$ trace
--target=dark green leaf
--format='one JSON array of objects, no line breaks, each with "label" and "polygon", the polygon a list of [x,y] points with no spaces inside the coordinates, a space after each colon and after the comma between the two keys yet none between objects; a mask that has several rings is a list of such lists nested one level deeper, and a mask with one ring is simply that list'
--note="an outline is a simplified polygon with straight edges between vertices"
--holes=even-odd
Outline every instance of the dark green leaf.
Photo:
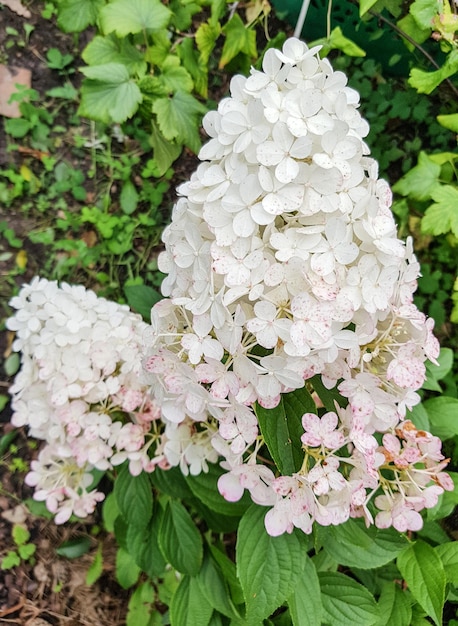
[{"label": "dark green leaf", "polygon": [[89,537],[84,536],[72,539],[63,543],[56,549],[56,553],[60,556],[71,559],[77,558],[88,552],[91,544]]},{"label": "dark green leaf", "polygon": [[136,527],[141,528],[146,527],[152,515],[153,502],[152,489],[148,474],[142,473],[137,476],[132,476],[129,471],[128,466],[124,465],[119,473],[115,482],[114,491],[117,503],[122,516],[128,523]]},{"label": "dark green leaf", "polygon": [[199,571],[202,563],[203,553],[202,537],[189,514],[183,505],[179,502],[174,500],[170,500],[165,510],[159,531],[158,539],[160,547],[164,557],[174,568],[183,573],[195,576]]},{"label": "dark green leaf", "polygon": [[319,576],[324,613],[324,622],[328,624],[335,624],[341,626],[374,626],[379,618],[379,610],[374,598],[367,589],[348,576],[337,572],[320,572]]},{"label": "dark green leaf", "polygon": [[305,568],[300,578],[296,581],[293,593],[288,600],[293,626],[320,626],[322,622],[322,617],[323,609],[321,600],[319,578],[313,561],[306,555],[305,562]]},{"label": "dark green leaf", "polygon": [[188,576],[184,576],[181,581],[172,599],[170,607],[170,620],[171,626],[208,626],[213,612],[212,607],[202,592],[198,582],[195,578]]}]

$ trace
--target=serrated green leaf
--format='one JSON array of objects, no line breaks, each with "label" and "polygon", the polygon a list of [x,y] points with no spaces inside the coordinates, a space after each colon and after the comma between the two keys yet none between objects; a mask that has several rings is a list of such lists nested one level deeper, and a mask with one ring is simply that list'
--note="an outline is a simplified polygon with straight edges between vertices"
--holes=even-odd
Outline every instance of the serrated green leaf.
[{"label": "serrated green leaf", "polygon": [[126,626],[150,626],[150,619],[155,599],[155,592],[152,586],[149,582],[144,582],[137,587],[129,600],[126,621]]},{"label": "serrated green leaf", "polygon": [[158,168],[158,176],[162,176],[179,156],[182,150],[182,145],[173,143],[172,141],[166,139],[159,130],[157,125],[152,121],[151,130],[151,135],[150,139],[153,150],[154,160],[156,161]]},{"label": "serrated green leaf", "polygon": [[336,561],[341,564],[362,569],[370,569],[380,567],[390,562],[405,548],[407,540],[393,529],[378,529],[373,526],[367,528],[362,520],[350,519],[343,524],[336,526],[321,527],[317,528],[317,535],[326,552]]},{"label": "serrated green leaf", "polygon": [[58,7],[58,16],[57,21],[59,28],[65,32],[82,32],[87,26],[95,24],[100,10],[105,5],[105,0],[63,0]]},{"label": "serrated green leaf", "polygon": [[266,409],[256,404],[256,414],[263,437],[271,455],[282,475],[291,475],[300,469],[304,458],[304,454],[300,438],[304,431],[302,424],[302,416],[307,412],[316,410],[315,403],[307,390],[304,388],[282,395],[279,405],[273,409]]},{"label": "serrated green leaf", "polygon": [[221,27],[218,21],[217,23],[202,23],[197,30],[195,37],[197,46],[201,56],[202,61],[206,65],[215,46],[217,40],[221,33]]},{"label": "serrated green leaf", "polygon": [[240,617],[230,597],[228,585],[223,576],[220,568],[208,552],[204,558],[201,569],[197,577],[197,579],[201,592],[205,597],[209,604],[217,611],[230,618],[238,618]]},{"label": "serrated green leaf", "polygon": [[170,500],[165,510],[159,532],[158,539],[160,547],[165,559],[176,569],[181,572],[193,576],[197,575],[201,567],[203,556],[203,549],[202,538],[191,517],[183,505],[179,502],[174,500]]},{"label": "serrated green leaf", "polygon": [[172,12],[172,23],[177,30],[182,32],[187,31],[192,24],[192,16],[201,10],[201,6],[195,2],[183,2],[183,0],[172,0],[169,6]]},{"label": "serrated green leaf", "polygon": [[185,38],[177,47],[177,52],[183,65],[187,70],[193,79],[195,92],[203,98],[206,99],[208,95],[208,64],[203,62],[203,60],[194,46],[194,41],[190,38]]},{"label": "serrated green leaf", "polygon": [[447,580],[449,582],[455,586],[458,586],[458,542],[449,542],[436,546],[434,550],[441,560],[443,565]]},{"label": "serrated green leaf", "polygon": [[235,563],[224,553],[219,550],[216,546],[209,544],[208,547],[213,558],[221,570],[223,576],[229,587],[231,597],[235,605],[243,604],[244,600],[244,597],[240,582],[237,576]]},{"label": "serrated green leaf", "polygon": [[409,6],[409,11],[420,28],[425,29],[429,29],[431,32],[433,19],[436,15],[438,10],[438,6],[436,2],[431,2],[431,0],[416,0]]},{"label": "serrated green leaf", "polygon": [[136,210],[138,203],[139,199],[139,195],[132,181],[128,180],[123,183],[120,195],[120,203],[122,211],[127,215],[131,215]]},{"label": "serrated green leaf", "polygon": [[225,25],[222,30],[226,38],[224,44],[218,68],[222,69],[233,59],[240,53],[246,54],[251,59],[257,58],[256,34],[255,30],[250,29],[246,27],[238,13],[235,13],[229,21]]},{"label": "serrated green leaf", "polygon": [[360,0],[359,5],[359,14],[361,18],[363,16],[376,4],[377,0]]},{"label": "serrated green leaf", "polygon": [[114,34],[107,36],[95,36],[93,40],[87,45],[82,54],[83,59],[89,66],[100,65],[104,65],[108,63],[113,63],[120,64],[126,67],[130,75],[135,74],[143,75],[146,71],[147,66],[142,53],[126,39],[118,39]]},{"label": "serrated green leaf", "polygon": [[305,552],[303,544],[298,534],[284,534],[278,537],[272,537],[267,534],[264,524],[265,508],[253,505],[243,516],[239,526],[236,549],[237,572],[244,592],[246,604],[246,613],[245,620],[246,626],[255,626],[267,617],[285,601],[301,576],[305,563]]},{"label": "serrated green leaf", "polygon": [[458,422],[457,418],[458,412],[458,399],[446,396],[442,396],[428,399],[422,403],[427,413],[432,433],[444,440],[458,435]]},{"label": "serrated green leaf", "polygon": [[198,582],[195,578],[188,576],[184,576],[181,581],[173,596],[170,607],[170,620],[171,626],[208,626],[213,612],[213,609],[202,592]]},{"label": "serrated green leaf", "polygon": [[7,570],[11,569],[20,565],[20,558],[18,554],[14,551],[8,551],[6,555],[2,559],[0,565],[0,570]]},{"label": "serrated green leaf", "polygon": [[209,464],[207,473],[201,473],[195,476],[189,475],[185,477],[186,482],[193,494],[209,508],[217,512],[230,517],[241,517],[251,505],[252,501],[249,495],[245,493],[241,500],[237,502],[227,502],[219,492],[217,485],[218,479],[226,472],[219,467],[219,465],[213,464]]},{"label": "serrated green leaf", "polygon": [[27,544],[18,546],[18,553],[21,559],[25,561],[27,561],[36,551],[37,546],[32,543]]},{"label": "serrated green leaf", "polygon": [[179,57],[170,54],[161,65],[161,73],[159,77],[160,82],[163,84],[167,93],[173,93],[180,90],[187,92],[191,92],[194,86],[192,78],[186,69],[181,66]]},{"label": "serrated green leaf", "polygon": [[451,370],[453,365],[454,357],[453,351],[449,348],[441,348],[439,356],[437,359],[439,365],[436,365],[428,360],[426,363],[426,380],[422,388],[430,390],[441,391],[441,388],[437,381],[442,380]]},{"label": "serrated green leaf", "polygon": [[163,298],[161,294],[155,289],[149,286],[141,284],[142,285],[124,285],[124,293],[131,309],[142,316],[145,321],[150,321],[151,317],[151,309],[153,305]]},{"label": "serrated green leaf", "polygon": [[379,618],[379,609],[372,594],[363,586],[347,576],[337,572],[319,572],[319,576],[324,614],[324,622],[341,626],[372,626],[376,624]]},{"label": "serrated green leaf", "polygon": [[420,152],[418,160],[418,164],[414,167],[393,186],[395,192],[405,196],[409,196],[417,200],[426,200],[430,198],[433,191],[439,184],[439,178],[441,171],[441,166],[432,161],[425,152]]},{"label": "serrated green leaf", "polygon": [[200,140],[198,130],[200,124],[201,116],[206,112],[206,108],[191,95],[183,91],[178,91],[170,98],[159,98],[153,104],[153,111],[157,116],[157,121],[161,132],[166,139],[182,143],[189,147],[193,152],[197,153],[200,147]]},{"label": "serrated green leaf", "polygon": [[82,536],[74,539],[69,540],[63,543],[56,549],[56,553],[60,556],[70,559],[74,559],[79,557],[87,553],[90,547],[91,543],[90,539],[86,536]]},{"label": "serrated green leaf", "polygon": [[134,559],[137,565],[152,578],[163,575],[166,569],[167,564],[159,547],[158,538],[163,515],[163,510],[159,504],[155,503],[153,510],[153,516],[147,527],[143,529],[130,525],[127,528],[125,536],[125,546]]},{"label": "serrated green leaf", "polygon": [[98,549],[92,562],[87,572],[85,581],[86,585],[90,586],[94,584],[101,576],[103,572],[103,558],[102,545],[100,542]]},{"label": "serrated green leaf", "polygon": [[317,571],[313,562],[308,556],[306,556],[304,570],[300,578],[296,581],[293,594],[288,598],[288,602],[293,626],[320,626],[322,622],[322,616],[323,610],[320,592],[320,585]]},{"label": "serrated green leaf", "polygon": [[145,528],[152,516],[153,503],[152,488],[147,473],[142,473],[136,476],[131,475],[126,464],[121,469],[115,481],[114,491],[117,503],[122,516],[127,523],[139,528]]},{"label": "serrated green leaf", "polygon": [[116,578],[121,587],[127,589],[133,586],[138,580],[140,573],[140,569],[135,562],[132,556],[123,548],[119,547],[116,554]]},{"label": "serrated green leaf", "polygon": [[410,72],[410,76],[408,80],[409,85],[416,89],[420,93],[430,94],[442,81],[455,74],[458,70],[458,49],[454,49],[449,54],[440,69],[432,72],[426,72],[417,68],[413,68]]},{"label": "serrated green leaf", "polygon": [[162,470],[158,468],[150,475],[151,481],[160,492],[179,499],[182,500],[187,500],[193,497],[193,493],[189,487],[184,476],[179,468],[180,467],[173,467],[168,470]]},{"label": "serrated green leaf", "polygon": [[[407,35],[416,42],[420,44],[427,40],[431,34],[431,28],[424,29],[420,27],[414,18],[411,14],[407,14],[402,19],[398,20],[396,24],[400,30],[399,34],[405,33]],[[403,38],[403,42],[411,53],[415,48],[415,46],[405,38]]]},{"label": "serrated green leaf", "polygon": [[450,471],[447,472],[454,484],[454,489],[450,491],[446,491],[441,495],[439,497],[438,502],[434,507],[427,509],[427,518],[429,521],[440,520],[451,515],[458,503],[458,473]]},{"label": "serrated green leaf", "polygon": [[437,235],[451,232],[458,238],[458,189],[450,185],[442,185],[435,188],[431,194],[435,203],[428,207],[421,222],[421,228],[424,233]]},{"label": "serrated green leaf", "polygon": [[422,541],[416,541],[400,554],[397,559],[397,565],[413,596],[420,605],[433,620],[437,626],[442,626],[442,614],[445,597],[445,591],[446,577],[444,567],[439,556],[430,545]]},{"label": "serrated green leaf", "polygon": [[436,118],[440,125],[454,132],[454,133],[458,133],[458,113],[453,114],[445,115],[438,115]]},{"label": "serrated green leaf", "polygon": [[381,594],[378,603],[379,604],[380,616],[377,626],[385,626],[388,624],[391,626],[411,626],[412,610],[410,600],[406,593],[395,582],[388,582],[383,585]]},{"label": "serrated green leaf", "polygon": [[81,89],[81,104],[77,113],[91,119],[96,119],[107,123],[111,121],[121,123],[133,116],[142,100],[142,95],[138,86],[130,77],[126,67],[118,63],[110,63],[102,65],[82,68],[81,71],[90,78],[84,80]]},{"label": "serrated green leaf", "polygon": [[114,32],[121,37],[142,32],[149,30],[155,31],[163,29],[167,26],[171,17],[171,11],[158,0],[112,0],[100,10],[100,18],[102,29],[105,33],[109,33]]},{"label": "serrated green leaf", "polygon": [[16,546],[20,546],[25,544],[30,538],[30,533],[26,527],[19,524],[14,524],[12,530],[12,537],[14,542]]}]

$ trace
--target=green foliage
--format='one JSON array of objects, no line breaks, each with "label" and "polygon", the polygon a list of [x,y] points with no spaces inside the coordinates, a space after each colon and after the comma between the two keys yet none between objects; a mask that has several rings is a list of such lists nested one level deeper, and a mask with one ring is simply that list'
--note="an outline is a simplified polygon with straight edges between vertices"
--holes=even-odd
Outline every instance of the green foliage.
[{"label": "green foliage", "polygon": [[15,550],[9,550],[6,555],[2,559],[0,565],[0,570],[9,570],[20,565],[21,561],[33,561],[33,556],[36,550],[36,546],[34,542],[29,542],[30,538],[30,533],[25,526],[18,524],[14,524],[11,533],[12,539],[16,548]]}]

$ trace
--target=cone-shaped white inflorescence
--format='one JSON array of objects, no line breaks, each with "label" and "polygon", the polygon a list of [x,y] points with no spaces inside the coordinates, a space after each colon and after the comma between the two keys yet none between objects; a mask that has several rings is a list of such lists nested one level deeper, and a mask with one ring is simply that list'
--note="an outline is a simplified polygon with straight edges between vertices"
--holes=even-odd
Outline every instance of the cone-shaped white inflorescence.
[{"label": "cone-shaped white inflorescence", "polygon": [[[210,141],[200,150],[201,163],[189,181],[179,188],[180,196],[163,236],[165,247],[158,265],[167,275],[161,288],[166,299],[154,306],[144,366],[167,434],[157,453],[167,462],[167,446],[172,446],[182,467],[194,467],[185,454],[189,437],[210,437],[227,473],[219,481],[220,492],[229,500],[237,500],[247,488],[255,502],[273,507],[266,516],[267,531],[274,536],[298,527],[309,533],[314,520],[321,524],[340,524],[351,516],[361,516],[380,527],[394,526],[399,530],[416,529],[422,521],[418,511],[435,503],[439,494],[453,485],[445,473],[439,440],[404,420],[407,411],[421,400],[416,392],[425,380],[425,359],[435,360],[440,348],[432,333],[432,323],[412,303],[419,269],[409,240],[406,245],[397,238],[388,183],[378,178],[378,169],[364,141],[369,128],[358,112],[359,97],[341,72],[334,72],[328,61],[297,39],[289,39],[281,50],[267,50],[261,71],[253,70],[248,78],[237,76],[231,81],[231,95],[203,119]],[[283,394],[301,388],[316,374],[329,389],[336,386],[349,405],[320,416],[307,412],[303,417],[304,467],[292,476],[279,476],[256,460],[262,442],[254,410],[255,402],[265,408],[276,408]],[[366,505],[375,493],[376,520]]]}]

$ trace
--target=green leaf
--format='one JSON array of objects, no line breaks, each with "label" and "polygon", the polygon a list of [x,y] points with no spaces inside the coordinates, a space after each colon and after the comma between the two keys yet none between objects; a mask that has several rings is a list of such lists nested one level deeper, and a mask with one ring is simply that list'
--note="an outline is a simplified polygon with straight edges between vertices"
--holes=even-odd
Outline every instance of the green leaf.
[{"label": "green leaf", "polygon": [[28,544],[18,546],[18,553],[21,559],[25,561],[27,561],[36,551],[37,546],[36,545],[32,543],[28,543]]},{"label": "green leaf", "polygon": [[127,463],[121,469],[115,481],[114,490],[117,503],[121,514],[127,523],[139,528],[146,527],[152,515],[153,502],[152,489],[150,481],[146,473],[142,473],[137,476],[130,475]]},{"label": "green leaf", "polygon": [[215,46],[217,40],[221,33],[221,27],[218,21],[217,23],[202,23],[197,30],[195,37],[197,46],[201,56],[202,61],[206,65]]},{"label": "green leaf", "polygon": [[158,542],[165,559],[176,569],[182,573],[194,576],[198,573],[202,563],[203,555],[203,547],[201,535],[188,512],[180,502],[171,499],[167,504],[159,531]]},{"label": "green leaf", "polygon": [[372,626],[376,624],[379,618],[379,610],[374,598],[368,590],[351,578],[343,574],[335,572],[320,572],[318,575],[320,580],[321,594],[324,611],[324,622],[341,626]]},{"label": "green leaf", "polygon": [[133,586],[138,580],[140,573],[140,569],[135,562],[132,556],[123,548],[119,547],[116,554],[116,578],[121,587],[127,589]]},{"label": "green leaf", "polygon": [[163,29],[168,25],[171,15],[171,11],[159,0],[112,0],[100,10],[100,17],[102,29],[105,33],[116,32],[117,35],[121,37],[150,30],[155,31]]},{"label": "green leaf", "polygon": [[245,620],[246,626],[257,626],[261,620],[267,617],[285,601],[291,593],[302,574],[305,562],[305,552],[301,538],[298,534],[284,534],[278,537],[272,537],[267,534],[264,524],[265,508],[254,505],[244,514],[239,526],[236,548],[236,554],[237,570],[244,594],[246,603],[246,615]]},{"label": "green leaf", "polygon": [[206,112],[206,108],[191,95],[183,91],[178,91],[170,98],[159,98],[153,104],[153,111],[157,116],[157,120],[160,129],[163,135],[166,139],[183,143],[189,147],[193,152],[197,153],[200,147],[200,140],[198,130],[202,115]]},{"label": "green leaf", "polygon": [[151,135],[150,139],[153,150],[154,159],[158,167],[158,176],[162,176],[179,156],[182,151],[182,144],[176,144],[166,139],[159,130],[156,123],[152,122],[151,129]]},{"label": "green leaf", "polygon": [[70,559],[74,559],[79,557],[88,552],[91,544],[90,537],[84,536],[69,540],[63,543],[56,549],[56,553],[60,556]]},{"label": "green leaf", "polygon": [[129,76],[128,68],[119,63],[109,63],[80,69],[90,79],[83,81],[81,88],[81,103],[77,114],[93,119],[97,119],[106,123],[112,122],[122,123],[136,112],[143,97],[137,84]]},{"label": "green leaf", "polygon": [[105,0],[64,0],[58,4],[58,16],[57,21],[59,28],[65,32],[80,32],[87,28],[87,26],[95,24],[100,10],[105,5]]},{"label": "green leaf", "polygon": [[155,289],[149,286],[141,284],[142,285],[124,285],[124,293],[131,309],[141,315],[145,321],[150,321],[151,315],[151,309],[153,305],[163,298],[161,294]]},{"label": "green leaf", "polygon": [[181,581],[173,596],[170,607],[170,620],[171,626],[208,626],[213,612],[213,609],[202,592],[199,583],[195,578],[188,576],[184,576]]},{"label": "green leaf", "polygon": [[154,609],[155,596],[155,592],[152,586],[149,582],[143,582],[134,591],[128,603],[128,611],[126,619],[126,626],[150,626],[150,622],[151,614]]},{"label": "green leaf", "polygon": [[385,626],[388,624],[391,626],[411,626],[412,610],[410,600],[406,593],[395,582],[388,582],[383,585],[381,594],[379,600],[380,619],[377,623],[377,626]]},{"label": "green leaf", "polygon": [[432,72],[426,72],[417,68],[413,68],[410,72],[408,83],[420,93],[430,94],[443,80],[455,74],[458,70],[458,49],[455,49],[450,52],[441,68]]},{"label": "green leaf", "polygon": [[319,541],[334,560],[341,564],[362,569],[370,569],[380,567],[392,561],[406,547],[406,539],[393,529],[378,529],[373,526],[367,528],[362,520],[349,519],[348,521],[337,526],[317,527]]},{"label": "green leaf", "polygon": [[359,13],[360,17],[362,17],[376,4],[377,0],[360,0],[359,5]]},{"label": "green leaf", "polygon": [[337,26],[332,30],[329,38],[326,44],[332,48],[330,49],[336,49],[340,50],[349,56],[356,57],[362,57],[366,56],[366,52],[353,41],[344,35],[340,26]]},{"label": "green leaf", "polygon": [[438,5],[430,0],[416,0],[409,6],[409,12],[413,17],[420,28],[425,29],[429,29],[431,32],[433,20],[437,13],[438,9]]},{"label": "green leaf", "polygon": [[395,192],[405,196],[409,196],[417,200],[428,200],[431,196],[432,191],[439,185],[439,178],[441,171],[441,167],[432,161],[425,152],[420,152],[418,160],[418,164],[414,167],[392,187]]},{"label": "green leaf", "polygon": [[16,546],[20,546],[26,544],[30,537],[30,533],[27,528],[19,524],[14,524],[12,530],[12,537],[14,542]]},{"label": "green leaf", "polygon": [[226,37],[218,67],[222,69],[233,59],[240,53],[246,54],[249,58],[254,59],[257,57],[256,34],[255,30],[250,29],[246,27],[238,13],[235,13],[229,21],[225,25],[222,30]]},{"label": "green leaf", "polygon": [[439,356],[437,360],[438,362],[438,366],[429,361],[426,362],[426,380],[422,387],[424,389],[432,390],[441,392],[442,390],[437,381],[442,380],[452,369],[454,357],[453,351],[449,348],[441,348]]},{"label": "green leaf", "polygon": [[135,74],[143,75],[146,71],[147,65],[144,59],[144,55],[126,39],[118,39],[115,35],[103,36],[98,35],[87,45],[82,54],[83,59],[89,66],[101,65],[105,65],[109,63],[115,63],[124,65],[127,69],[130,75]]},{"label": "green leaf", "polygon": [[186,38],[177,46],[177,52],[183,65],[192,77],[194,84],[194,91],[200,96],[205,99],[208,97],[208,66],[203,60],[194,46],[193,40],[190,38]]},{"label": "green leaf", "polygon": [[161,65],[161,72],[159,79],[164,86],[167,93],[173,93],[180,90],[187,92],[191,92],[194,86],[192,78],[186,69],[181,66],[179,57],[170,54]]},{"label": "green leaf", "polygon": [[436,118],[440,125],[454,132],[454,133],[458,133],[458,113],[453,114],[443,115],[438,115]]},{"label": "green leaf", "polygon": [[158,538],[163,516],[163,511],[159,503],[155,503],[153,511],[153,516],[148,526],[143,529],[130,525],[127,528],[125,540],[126,547],[138,566],[152,578],[163,575],[167,564],[159,547]]},{"label": "green leaf", "polygon": [[136,210],[138,203],[139,199],[139,195],[132,181],[128,180],[123,183],[120,195],[120,204],[122,210],[125,214],[130,215]]},{"label": "green leaf", "polygon": [[231,599],[228,586],[217,563],[212,558],[208,552],[204,558],[202,566],[197,579],[201,592],[205,597],[208,603],[217,611],[230,618],[238,618],[240,617]]},{"label": "green leaf", "polygon": [[218,490],[217,483],[220,476],[227,473],[216,464],[209,464],[207,473],[201,473],[195,476],[189,475],[185,477],[186,482],[193,494],[209,508],[224,515],[232,517],[241,517],[252,504],[250,496],[246,492],[240,501],[236,502],[229,502],[225,500]]},{"label": "green leaf", "polygon": [[327,411],[335,411],[335,401],[340,406],[346,406],[347,402],[347,399],[340,395],[337,388],[328,389],[324,385],[319,375],[315,375],[310,381],[312,385],[314,390],[317,394],[325,407]]},{"label": "green leaf", "polygon": [[448,473],[454,484],[455,488],[451,491],[446,491],[441,495],[439,497],[438,502],[434,507],[427,509],[427,520],[440,520],[451,515],[458,503],[458,473],[450,471]]},{"label": "green leaf", "polygon": [[6,555],[2,559],[0,565],[0,570],[8,570],[20,565],[20,558],[18,554],[14,551],[8,551]]},{"label": "green leaf", "polygon": [[4,124],[6,133],[10,135],[15,138],[22,138],[31,130],[32,126],[31,122],[29,120],[20,118],[5,120]]},{"label": "green leaf", "polygon": [[444,440],[458,435],[458,422],[457,418],[458,412],[458,399],[446,396],[442,396],[428,399],[422,403],[428,415],[429,420],[432,433]]},{"label": "green leaf", "polygon": [[320,626],[322,622],[322,616],[323,610],[320,593],[320,585],[318,575],[313,561],[306,555],[305,562],[305,567],[300,579],[296,581],[293,594],[289,597],[288,602],[293,626]]},{"label": "green leaf", "polygon": [[421,541],[416,541],[400,554],[397,559],[397,565],[413,596],[420,605],[433,620],[437,626],[441,626],[443,605],[445,600],[445,593],[446,577],[444,567],[439,556],[429,544]]},{"label": "green leaf", "polygon": [[424,430],[429,432],[431,429],[430,427],[428,415],[425,408],[424,408],[423,404],[419,404],[414,406],[411,411],[407,411],[406,419],[410,419],[419,430]]},{"label": "green leaf", "polygon": [[266,409],[256,404],[256,414],[262,434],[270,453],[280,472],[284,475],[291,475],[300,469],[304,458],[304,454],[300,437],[304,431],[301,420],[305,412],[316,412],[315,403],[307,390],[304,388],[282,395],[279,405],[273,409]]},{"label": "green leaf", "polygon": [[155,487],[161,492],[175,498],[183,500],[187,500],[193,497],[193,494],[186,481],[185,477],[182,473],[179,467],[173,467],[168,470],[162,470],[158,468],[150,475],[151,480]]},{"label": "green leaf", "polygon": [[421,223],[422,232],[435,235],[445,234],[451,231],[458,238],[458,213],[457,209],[458,203],[458,189],[450,185],[441,185],[432,191],[431,196],[435,202],[426,211]]},{"label": "green leaf", "polygon": [[455,586],[458,586],[458,542],[448,542],[435,547],[434,550],[441,560],[443,565],[447,580],[449,582]]},{"label": "green leaf", "polygon": [[213,558],[219,567],[225,580],[229,586],[231,598],[236,605],[242,604],[244,601],[244,597],[240,582],[237,576],[236,567],[235,563],[223,552],[215,546],[211,544],[208,545]]},{"label": "green leaf", "polygon": [[107,495],[104,501],[102,507],[102,516],[104,529],[108,532],[114,533],[114,523],[116,519],[120,514],[120,511],[116,499],[115,494],[112,492]]},{"label": "green leaf", "polygon": [[103,560],[102,543],[100,543],[92,563],[89,568],[87,572],[85,581],[86,585],[90,586],[94,584],[101,576],[103,572]]}]

